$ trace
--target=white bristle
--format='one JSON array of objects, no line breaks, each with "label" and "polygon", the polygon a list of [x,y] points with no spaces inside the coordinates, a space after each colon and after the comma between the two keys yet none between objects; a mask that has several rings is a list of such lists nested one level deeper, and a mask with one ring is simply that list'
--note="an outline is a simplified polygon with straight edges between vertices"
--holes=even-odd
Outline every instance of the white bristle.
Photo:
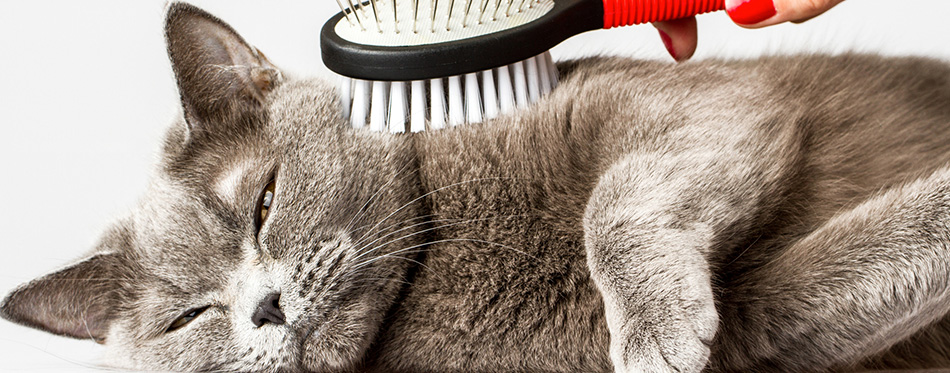
[{"label": "white bristle", "polygon": [[431,12],[430,23],[430,30],[433,34],[435,31],[436,17],[436,13],[438,9],[438,0],[432,0]]},{"label": "white bristle", "polygon": [[354,22],[351,20],[351,16],[350,15],[346,10],[346,9],[342,4],[340,0],[336,0],[336,2],[340,9],[351,26],[355,26]]},{"label": "white bristle", "polygon": [[398,26],[399,21],[398,20],[398,15],[397,2],[396,0],[392,0],[393,14],[393,20],[395,25],[394,30],[396,34],[400,33],[400,30]]},{"label": "white bristle", "polygon": [[371,5],[374,18],[376,23],[377,32],[382,33],[382,28],[381,23],[379,17],[379,13],[377,10],[377,5],[376,0],[370,0]]},{"label": "white bristle", "polygon": [[411,82],[410,91],[411,89],[410,112],[410,132],[420,132],[425,130],[426,114],[426,98],[425,81],[419,80]]},{"label": "white bristle", "polygon": [[541,92],[539,70],[537,64],[537,59],[535,56],[524,61],[527,85],[528,90],[529,102],[535,102],[541,97]]},{"label": "white bristle", "polygon": [[552,89],[557,86],[558,82],[558,72],[556,66],[553,61],[553,57],[551,56],[550,52],[546,52],[542,54],[548,68],[548,74],[550,75],[549,80],[551,84]]},{"label": "white bristle", "polygon": [[446,116],[445,103],[445,96],[442,79],[430,79],[430,100],[431,104],[430,119],[430,127],[433,129],[440,129],[445,127]]},{"label": "white bristle", "polygon": [[356,11],[356,7],[355,9],[353,3],[349,3],[349,14],[352,14],[357,21],[358,26],[359,24],[360,31],[365,31],[365,28],[363,24],[361,19]]},{"label": "white bristle", "polygon": [[491,0],[484,0],[482,4],[478,18],[478,24],[482,24],[483,23],[485,19],[484,17],[489,5],[491,2]]},{"label": "white bristle", "polygon": [[498,94],[500,110],[503,115],[514,111],[516,106],[510,69],[508,65],[499,67],[496,71],[498,78]]},{"label": "white bristle", "polygon": [[388,108],[387,96],[389,89],[389,82],[381,81],[374,81],[372,87],[372,100],[370,106],[370,120],[369,124],[370,130],[381,132],[386,129],[386,120]]},{"label": "white bristle", "polygon": [[334,27],[335,34],[348,41],[363,45],[398,46],[414,46],[452,41],[489,34],[518,27],[541,18],[553,9],[555,0],[427,0],[370,0],[367,5],[363,1],[346,0],[344,16]]},{"label": "white bristle", "polygon": [[392,82],[390,86],[389,103],[389,111],[388,128],[391,133],[401,133],[406,131],[406,122],[408,111],[406,84],[405,82]]},{"label": "white bristle", "polygon": [[482,96],[479,90],[478,81],[476,73],[470,73],[465,75],[465,94],[464,98],[466,111],[466,123],[478,123],[482,121],[482,104],[481,102]]},{"label": "white bristle", "polygon": [[437,79],[402,82],[369,81],[357,79],[341,78],[339,90],[343,116],[349,119],[352,127],[359,128],[367,126],[373,131],[387,131],[393,133],[425,131],[427,124],[429,129],[438,129],[470,123],[476,123],[510,113],[536,102],[552,91],[557,84],[557,72],[549,53],[545,52],[530,59],[491,70],[450,77],[446,79]]},{"label": "white bristle", "polygon": [[462,25],[463,27],[467,27],[469,15],[471,10],[471,7],[474,1],[472,0],[467,0],[467,4],[465,9],[465,13],[462,20]]},{"label": "white bristle", "polygon": [[445,30],[447,31],[451,31],[453,23],[452,11],[454,10],[454,0],[447,0],[449,1],[448,12],[446,19],[445,26]]},{"label": "white bristle", "polygon": [[463,123],[465,118],[464,111],[463,96],[460,77],[456,75],[448,78],[448,123],[453,126],[459,125]]},{"label": "white bristle", "polygon": [[352,103],[352,79],[345,77],[341,77],[340,82],[340,93],[341,111],[343,119],[349,119],[350,115],[350,110]]},{"label": "white bristle", "polygon": [[[413,25],[412,29],[413,33],[417,33],[418,31],[418,14],[419,2],[422,0],[412,0],[413,2]],[[395,5],[395,0],[394,3]]]},{"label": "white bristle", "polygon": [[484,105],[484,111],[486,119],[492,119],[498,117],[498,105],[497,92],[495,87],[493,70],[487,70],[482,72],[481,71],[482,79],[482,101]]},{"label": "white bristle", "polygon": [[551,68],[548,64],[548,62],[544,55],[540,55],[535,57],[538,67],[539,71],[539,75],[541,87],[541,94],[542,96],[546,95],[551,92],[552,88],[552,83],[550,79],[550,74],[548,70]]},{"label": "white bristle", "polygon": [[515,95],[517,106],[522,109],[528,106],[528,99],[527,84],[525,75],[524,62],[517,62],[511,65],[510,64],[513,73],[512,78],[514,86]]},{"label": "white bristle", "polygon": [[351,126],[354,128],[362,128],[366,123],[367,115],[369,108],[370,90],[371,82],[364,80],[354,79],[354,90],[353,101],[350,118]]},{"label": "white bristle", "polygon": [[498,16],[498,12],[501,7],[502,0],[496,0],[494,9],[492,13],[491,20],[492,21],[493,21],[497,20]]},{"label": "white bristle", "polygon": [[[520,0],[520,2],[518,8],[518,12],[525,10],[524,6],[526,2],[525,0]],[[530,5],[530,2],[527,3]]]}]

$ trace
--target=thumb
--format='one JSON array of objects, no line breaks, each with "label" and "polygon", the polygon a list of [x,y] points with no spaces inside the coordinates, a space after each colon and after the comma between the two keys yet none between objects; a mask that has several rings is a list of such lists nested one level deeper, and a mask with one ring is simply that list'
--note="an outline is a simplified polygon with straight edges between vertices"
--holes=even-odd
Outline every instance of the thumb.
[{"label": "thumb", "polygon": [[726,10],[732,20],[743,27],[756,28],[772,25],[789,21],[798,22],[806,20],[821,14],[844,0],[725,0]]},{"label": "thumb", "polygon": [[696,50],[697,44],[697,24],[694,16],[685,18],[653,23],[659,33],[665,47],[673,59],[677,61],[684,61],[690,58]]}]

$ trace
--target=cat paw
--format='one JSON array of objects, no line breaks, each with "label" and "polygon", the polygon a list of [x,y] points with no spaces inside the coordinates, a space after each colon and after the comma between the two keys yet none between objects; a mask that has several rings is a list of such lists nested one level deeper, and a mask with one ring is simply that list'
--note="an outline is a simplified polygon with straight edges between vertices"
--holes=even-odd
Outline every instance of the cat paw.
[{"label": "cat paw", "polygon": [[710,347],[718,327],[718,314],[715,308],[710,286],[704,287],[692,287],[693,294],[685,294],[661,305],[656,304],[638,317],[631,317],[622,323],[623,327],[616,333],[611,329],[610,355],[616,372],[701,372],[707,364],[710,353]]},{"label": "cat paw", "polygon": [[611,359],[614,364],[614,372],[635,373],[654,373],[672,373],[701,372],[706,365],[710,354],[709,342],[687,328],[668,328],[662,331],[649,333],[642,333],[639,337],[611,347]]}]

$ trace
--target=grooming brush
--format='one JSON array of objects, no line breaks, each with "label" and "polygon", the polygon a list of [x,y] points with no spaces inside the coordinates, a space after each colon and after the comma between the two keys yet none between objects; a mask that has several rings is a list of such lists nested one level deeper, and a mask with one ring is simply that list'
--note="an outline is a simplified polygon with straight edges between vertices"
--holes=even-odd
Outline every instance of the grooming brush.
[{"label": "grooming brush", "polygon": [[548,50],[571,36],[591,30],[670,20],[724,9],[724,0],[375,0],[353,3],[348,0],[335,0],[342,10],[325,24],[321,32],[322,58],[327,67],[343,76],[340,88],[344,115],[355,128],[367,126],[374,131],[414,132],[447,126],[478,122],[524,107],[538,100],[557,85],[557,72]]}]

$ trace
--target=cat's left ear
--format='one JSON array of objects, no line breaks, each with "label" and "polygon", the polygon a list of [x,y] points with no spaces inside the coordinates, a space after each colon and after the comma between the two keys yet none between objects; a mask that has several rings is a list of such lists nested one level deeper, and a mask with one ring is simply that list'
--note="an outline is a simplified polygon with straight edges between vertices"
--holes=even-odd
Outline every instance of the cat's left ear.
[{"label": "cat's left ear", "polygon": [[0,317],[24,325],[59,335],[82,339],[92,339],[101,343],[105,338],[115,313],[121,282],[130,277],[122,273],[124,268],[117,254],[97,254],[84,260],[25,284],[8,295],[0,305]]},{"label": "cat's left ear", "polygon": [[246,125],[253,122],[262,112],[267,93],[279,84],[281,77],[280,71],[258,51],[247,43],[226,23],[202,10],[186,3],[172,3],[167,10],[165,32],[168,51],[179,90],[190,137],[201,133],[227,130],[229,126]]}]

